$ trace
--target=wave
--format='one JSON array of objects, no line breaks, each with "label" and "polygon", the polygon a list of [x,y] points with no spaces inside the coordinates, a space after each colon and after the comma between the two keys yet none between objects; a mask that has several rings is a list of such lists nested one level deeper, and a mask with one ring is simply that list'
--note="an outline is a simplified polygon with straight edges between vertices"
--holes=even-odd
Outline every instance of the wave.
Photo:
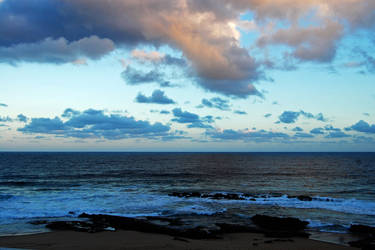
[{"label": "wave", "polygon": [[[375,202],[373,201],[360,200],[355,198],[349,199],[326,197],[301,195],[299,196],[291,196],[284,194],[267,194],[253,195],[241,193],[237,193],[217,192],[202,194],[196,192],[190,193],[174,193],[173,196],[186,199],[193,199],[198,202],[200,200],[207,202],[232,203],[244,203],[256,205],[277,206],[289,208],[312,209],[324,209],[339,212],[353,214],[370,215],[375,216]],[[185,195],[178,195],[183,194]]]}]

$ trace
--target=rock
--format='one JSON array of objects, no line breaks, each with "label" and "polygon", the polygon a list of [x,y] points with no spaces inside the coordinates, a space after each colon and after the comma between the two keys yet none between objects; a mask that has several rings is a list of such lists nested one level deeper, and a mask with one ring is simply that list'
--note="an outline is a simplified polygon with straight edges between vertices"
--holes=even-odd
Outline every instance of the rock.
[{"label": "rock", "polygon": [[313,200],[312,197],[305,195],[294,196],[288,195],[287,197],[290,199],[295,198],[301,201],[311,201]]},{"label": "rock", "polygon": [[365,239],[356,241],[352,241],[348,243],[350,246],[355,247],[361,248],[363,250],[374,250],[375,248],[375,239],[373,238],[367,238]]},{"label": "rock", "polygon": [[256,215],[251,218],[254,223],[255,224],[260,227],[265,229],[269,229],[278,231],[282,230],[291,231],[297,231],[304,230],[308,224],[308,222],[299,220],[300,219],[294,218],[289,218],[291,217],[285,218],[273,217],[265,215]]},{"label": "rock", "polygon": [[312,198],[309,196],[304,195],[301,195],[297,196],[297,199],[303,201],[312,201]]},{"label": "rock", "polygon": [[375,227],[373,227],[362,225],[351,225],[349,229],[350,232],[360,234],[364,234],[373,235],[371,236],[375,237]]},{"label": "rock", "polygon": [[34,220],[36,221],[32,221],[28,222],[29,224],[36,225],[41,225],[46,224],[49,222],[46,220]]},{"label": "rock", "polygon": [[218,238],[219,230],[210,230],[202,227],[188,228],[175,228],[168,225],[164,225],[156,224],[152,223],[152,220],[162,220],[169,221],[177,223],[175,220],[166,218],[161,219],[161,217],[151,217],[145,219],[133,218],[117,216],[109,215],[96,214],[90,215],[84,213],[78,216],[81,218],[89,218],[95,227],[112,227],[116,229],[129,230],[151,233],[167,234],[168,235],[187,238],[196,239],[203,239]]},{"label": "rock", "polygon": [[77,221],[57,221],[46,224],[46,227],[52,230],[65,230],[83,232],[91,232],[91,233],[104,231],[105,230],[103,226],[101,225],[97,225],[85,222]]},{"label": "rock", "polygon": [[216,225],[220,228],[220,232],[223,233],[243,233],[247,232],[254,233],[261,233],[261,231],[254,227],[250,227],[250,226],[234,224],[222,223],[216,223]]}]

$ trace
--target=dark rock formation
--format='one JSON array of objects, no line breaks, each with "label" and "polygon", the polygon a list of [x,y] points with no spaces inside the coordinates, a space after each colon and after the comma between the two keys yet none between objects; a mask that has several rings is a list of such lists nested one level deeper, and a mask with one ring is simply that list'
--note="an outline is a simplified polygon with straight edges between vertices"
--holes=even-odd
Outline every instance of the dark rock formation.
[{"label": "dark rock formation", "polygon": [[270,237],[291,237],[295,236],[304,237],[310,236],[304,230],[308,224],[308,222],[300,220],[296,218],[284,218],[274,217],[263,215],[256,215],[251,218],[254,224],[264,231],[265,236]]}]

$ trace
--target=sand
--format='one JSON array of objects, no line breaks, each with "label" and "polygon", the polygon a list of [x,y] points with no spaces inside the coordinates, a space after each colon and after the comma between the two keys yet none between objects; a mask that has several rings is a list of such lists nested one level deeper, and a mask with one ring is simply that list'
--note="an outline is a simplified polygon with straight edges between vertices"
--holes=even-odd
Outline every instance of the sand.
[{"label": "sand", "polygon": [[338,249],[358,249],[304,238],[292,238],[281,241],[274,238],[265,238],[262,234],[246,233],[240,233],[224,235],[223,239],[197,240],[185,239],[181,238],[175,239],[174,237],[166,235],[145,233],[130,231],[103,232],[97,233],[85,233],[69,231],[58,231],[54,232],[17,236],[8,236],[0,237],[0,249],[3,247],[12,248],[35,249],[107,249],[105,250],[118,249],[140,250],[147,249],[153,250],[164,249],[210,249],[215,250],[228,249],[234,249],[238,250],[247,249],[272,249],[294,250]]}]

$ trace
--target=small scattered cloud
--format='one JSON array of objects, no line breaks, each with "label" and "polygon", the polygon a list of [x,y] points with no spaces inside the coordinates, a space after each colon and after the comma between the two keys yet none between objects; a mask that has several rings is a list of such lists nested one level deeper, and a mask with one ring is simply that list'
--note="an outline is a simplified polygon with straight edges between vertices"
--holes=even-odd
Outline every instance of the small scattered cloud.
[{"label": "small scattered cloud", "polygon": [[236,114],[241,115],[247,115],[247,112],[239,110],[236,110],[232,113]]},{"label": "small scattered cloud", "polygon": [[210,99],[209,100],[204,98],[203,100],[202,98],[201,104],[196,108],[204,108],[202,107],[214,108],[225,111],[229,111],[230,109],[230,105],[228,100],[223,99],[219,97],[215,97]]},{"label": "small scattered cloud", "polygon": [[318,113],[317,115],[312,115],[314,114],[306,112],[302,110],[297,112],[293,111],[284,111],[279,117],[279,122],[288,124],[295,123],[298,119],[301,115],[302,116],[308,119],[314,119],[319,121],[326,122],[327,120],[323,115],[322,113]]},{"label": "small scattered cloud", "polygon": [[0,107],[8,107],[8,105],[3,103],[0,103]]},{"label": "small scattered cloud", "polygon": [[324,134],[324,129],[322,128],[315,128],[311,130],[310,133],[313,134],[321,135]]},{"label": "small scattered cloud", "polygon": [[135,100],[135,101],[139,103],[160,104],[175,104],[175,101],[167,97],[163,91],[159,90],[154,90],[151,96],[148,97],[144,95],[141,93],[138,94]]},{"label": "small scattered cloud", "polygon": [[189,128],[212,128],[211,124],[210,126],[209,124],[214,122],[214,118],[211,116],[206,116],[201,118],[199,115],[185,111],[183,111],[179,108],[176,108],[172,110],[172,111],[175,118],[172,119],[173,122],[181,123],[183,124],[187,124],[188,129]]},{"label": "small scattered cloud", "polygon": [[268,118],[272,116],[272,114],[270,113],[268,113],[263,116],[266,118]]},{"label": "small scattered cloud", "polygon": [[160,113],[161,114],[170,114],[170,111],[165,110],[161,110]]},{"label": "small scattered cloud", "polygon": [[8,116],[4,117],[1,117],[0,115],[0,122],[11,122],[14,120]]},{"label": "small scattered cloud", "polygon": [[296,127],[291,130],[297,132],[301,132],[304,130],[302,128],[297,126],[298,127]]},{"label": "small scattered cloud", "polygon": [[365,121],[361,120],[360,121],[353,125],[347,128],[344,129],[347,131],[355,131],[365,133],[371,134],[375,134],[375,124],[370,125],[370,124]]},{"label": "small scattered cloud", "polygon": [[333,138],[331,139],[340,138],[344,138],[349,137],[351,136],[341,131],[337,132],[338,131],[332,131],[334,132],[329,132],[328,135],[325,136],[325,138]]},{"label": "small scattered cloud", "polygon": [[18,120],[18,121],[26,123],[28,120],[28,119],[25,115],[21,114],[20,114],[17,116]]},{"label": "small scattered cloud", "polygon": [[327,125],[323,128],[327,131],[333,131],[338,132],[342,130],[340,128],[336,128],[331,125]]},{"label": "small scattered cloud", "polygon": [[370,114],[366,112],[362,114],[365,116],[370,116]]}]

